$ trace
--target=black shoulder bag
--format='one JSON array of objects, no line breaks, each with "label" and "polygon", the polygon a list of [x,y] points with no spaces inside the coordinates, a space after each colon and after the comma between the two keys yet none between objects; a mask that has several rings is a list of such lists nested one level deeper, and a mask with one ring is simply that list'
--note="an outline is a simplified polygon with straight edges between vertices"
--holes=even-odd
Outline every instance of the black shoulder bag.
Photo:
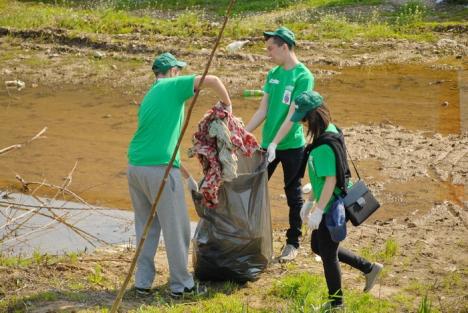
[{"label": "black shoulder bag", "polygon": [[379,202],[376,199],[361,178],[352,158],[351,157],[348,151],[347,152],[349,157],[352,163],[357,175],[359,180],[348,189],[347,193],[344,197],[343,200],[346,211],[346,215],[354,226],[357,226],[364,222],[367,218],[377,210],[380,206]]}]

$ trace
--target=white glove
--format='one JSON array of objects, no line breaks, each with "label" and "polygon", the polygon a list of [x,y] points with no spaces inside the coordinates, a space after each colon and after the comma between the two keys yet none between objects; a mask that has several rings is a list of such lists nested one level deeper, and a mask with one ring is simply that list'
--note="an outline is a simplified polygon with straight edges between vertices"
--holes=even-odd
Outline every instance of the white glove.
[{"label": "white glove", "polygon": [[307,222],[308,215],[309,215],[312,208],[314,202],[310,200],[306,200],[303,204],[300,212],[300,216],[304,224],[305,223]]},{"label": "white glove", "polygon": [[309,215],[308,224],[310,229],[313,230],[318,229],[323,215],[323,210],[318,208],[317,208]]},{"label": "white glove", "polygon": [[230,113],[232,113],[232,104],[228,104],[230,105],[223,103],[225,102],[219,101],[222,106],[224,109],[225,110]]},{"label": "white glove", "polygon": [[267,160],[270,164],[274,159],[275,161],[276,155],[276,150],[277,144],[273,143],[270,143],[267,149]]},{"label": "white glove", "polygon": [[190,175],[188,179],[187,177],[187,186],[190,191],[193,191],[198,192],[199,190],[198,185],[194,178],[191,176]]}]

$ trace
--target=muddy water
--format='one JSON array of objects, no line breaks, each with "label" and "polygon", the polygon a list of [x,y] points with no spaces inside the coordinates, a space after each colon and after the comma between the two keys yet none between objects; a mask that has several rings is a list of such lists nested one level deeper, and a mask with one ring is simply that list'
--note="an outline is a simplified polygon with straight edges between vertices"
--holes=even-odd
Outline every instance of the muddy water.
[{"label": "muddy water", "polygon": [[[72,189],[94,204],[127,209],[131,208],[126,183],[126,149],[136,127],[137,102],[145,95],[143,90],[139,99],[125,95],[124,91],[78,86],[66,86],[58,90],[40,88],[27,88],[19,92],[0,91],[0,148],[25,141],[44,127],[48,127],[47,138],[36,141],[21,150],[14,151],[0,157],[0,188],[4,189],[14,184],[16,172],[29,181],[45,180],[59,185],[78,159],[78,166],[73,176]],[[337,124],[343,127],[359,124],[389,122],[409,129],[446,134],[459,133],[462,126],[461,118],[459,81],[460,73],[433,69],[417,65],[405,66],[392,65],[367,68],[331,69],[340,73],[331,77],[317,80],[316,89],[324,94]],[[397,215],[399,211],[427,210],[435,201],[458,199],[461,187],[439,182],[411,181],[404,184],[393,182],[377,173],[373,179],[388,182],[385,188],[397,195],[395,200],[377,214],[376,218],[388,218]],[[187,159],[185,151],[190,145],[190,135],[195,131],[197,122],[213,103],[213,96],[203,92],[194,111],[188,132],[182,143],[182,159],[196,178],[203,177],[196,159]],[[273,222],[282,224],[287,222],[287,208],[282,187],[282,173],[280,167],[270,182],[270,192]],[[234,102],[234,113],[247,122],[258,106],[258,99],[246,99],[236,98]],[[359,162],[363,172],[372,173],[378,165],[372,161]],[[192,218],[196,219],[195,212],[191,207]],[[254,132],[260,139],[260,131]],[[412,190],[410,195],[403,190]],[[187,198],[190,208],[192,202]]]}]

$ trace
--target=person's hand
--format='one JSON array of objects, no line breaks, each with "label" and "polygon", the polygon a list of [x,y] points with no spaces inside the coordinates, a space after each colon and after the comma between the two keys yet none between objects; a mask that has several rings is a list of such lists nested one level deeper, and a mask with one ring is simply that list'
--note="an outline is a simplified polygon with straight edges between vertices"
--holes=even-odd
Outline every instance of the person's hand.
[{"label": "person's hand", "polygon": [[275,161],[276,155],[276,150],[277,144],[273,143],[270,143],[267,149],[267,160],[270,164],[274,159]]},{"label": "person's hand", "polygon": [[219,102],[222,106],[224,109],[225,110],[230,113],[232,113],[232,104],[228,104],[220,100]]},{"label": "person's hand", "polygon": [[190,175],[187,179],[187,186],[190,191],[193,191],[198,192],[199,190],[198,185],[194,178],[191,176]]},{"label": "person's hand", "polygon": [[312,230],[318,229],[323,215],[323,210],[318,208],[314,208],[316,209],[309,215],[308,224],[309,228]]},{"label": "person's hand", "polygon": [[309,200],[306,200],[303,204],[300,212],[300,216],[303,222],[305,223],[307,222],[307,218],[310,213],[311,210],[313,205],[313,201]]}]

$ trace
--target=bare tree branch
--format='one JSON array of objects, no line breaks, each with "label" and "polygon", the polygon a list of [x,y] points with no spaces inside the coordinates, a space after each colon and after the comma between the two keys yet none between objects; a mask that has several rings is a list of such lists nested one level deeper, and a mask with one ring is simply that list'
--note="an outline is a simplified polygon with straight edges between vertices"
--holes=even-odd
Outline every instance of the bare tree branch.
[{"label": "bare tree branch", "polygon": [[0,149],[0,155],[4,154],[10,151],[19,149],[29,144],[33,141],[37,139],[45,138],[46,137],[42,135],[47,131],[47,127],[44,127],[40,132],[33,137],[27,141],[21,144],[17,144],[6,147],[2,149]]}]

